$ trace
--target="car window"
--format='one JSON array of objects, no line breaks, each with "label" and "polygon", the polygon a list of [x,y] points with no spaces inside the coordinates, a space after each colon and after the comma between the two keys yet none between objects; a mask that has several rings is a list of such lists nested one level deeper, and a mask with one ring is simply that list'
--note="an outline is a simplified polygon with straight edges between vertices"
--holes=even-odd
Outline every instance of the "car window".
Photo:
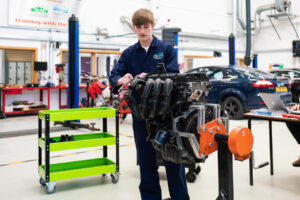
[{"label": "car window", "polygon": [[275,75],[276,76],[281,77],[281,72],[273,71],[271,72],[269,72]]},{"label": "car window", "polygon": [[202,68],[201,67],[200,72],[202,72],[206,73],[207,77],[211,80],[211,79],[216,80],[222,80],[224,76],[224,73],[222,69],[208,68]]},{"label": "car window", "polygon": [[271,73],[263,71],[256,69],[245,67],[236,67],[235,70],[248,76],[252,78],[259,78],[270,79],[274,79],[275,77],[275,75]]},{"label": "car window", "polygon": [[291,71],[283,71],[280,77],[288,78],[292,78],[293,76],[293,72]]},{"label": "car window", "polygon": [[289,74],[291,78],[300,78],[300,73],[295,71],[290,71]]},{"label": "car window", "polygon": [[224,78],[222,79],[229,79],[238,78],[238,74],[237,74],[231,70],[225,70],[224,74]]},{"label": "car window", "polygon": [[199,73],[200,69],[193,69],[187,72],[188,73]]}]

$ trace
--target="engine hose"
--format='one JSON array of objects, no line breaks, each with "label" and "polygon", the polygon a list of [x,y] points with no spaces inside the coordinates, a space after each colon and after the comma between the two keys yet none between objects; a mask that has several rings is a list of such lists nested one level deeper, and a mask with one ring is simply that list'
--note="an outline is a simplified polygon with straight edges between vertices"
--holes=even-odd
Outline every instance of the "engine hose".
[{"label": "engine hose", "polygon": [[162,117],[162,119],[164,119],[170,106],[171,94],[171,93],[173,89],[173,80],[172,80],[168,78],[164,81],[162,96],[162,99],[159,110],[159,115],[163,116]]},{"label": "engine hose", "polygon": [[131,83],[128,91],[128,95],[125,95],[124,97],[130,109],[132,114],[138,119],[141,120],[142,118],[138,109],[138,106],[136,102],[134,97],[133,96],[134,92],[138,92],[136,90],[136,88],[142,86],[140,85],[145,85],[145,81],[141,79],[134,79]]},{"label": "engine hose", "polygon": [[141,116],[143,119],[147,119],[148,115],[147,108],[148,106],[149,96],[151,92],[152,88],[154,84],[154,80],[151,78],[149,78],[146,83],[142,94],[141,97],[141,104],[139,105],[139,109]]},{"label": "engine hose", "polygon": [[159,99],[161,91],[162,86],[164,82],[160,79],[158,79],[160,78],[156,79],[154,85],[152,93],[152,97],[153,97],[151,102],[152,104],[151,109],[149,113],[149,118],[153,119],[157,116],[159,105],[159,100],[161,99]]}]

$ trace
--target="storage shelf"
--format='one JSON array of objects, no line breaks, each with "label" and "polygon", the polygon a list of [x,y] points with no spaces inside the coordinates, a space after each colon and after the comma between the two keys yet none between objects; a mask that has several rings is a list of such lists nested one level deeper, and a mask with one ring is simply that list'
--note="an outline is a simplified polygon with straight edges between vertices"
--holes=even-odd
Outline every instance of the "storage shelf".
[{"label": "storage shelf", "polygon": [[116,109],[107,107],[98,107],[96,108],[86,108],[70,109],[52,110],[40,111],[39,114],[39,118],[43,120],[45,120],[46,115],[48,114],[49,116],[49,120],[52,121],[61,121],[76,120],[85,119],[102,118],[106,118],[115,117],[116,115]]},{"label": "storage shelf", "polygon": [[[116,144],[116,137],[108,133],[104,132],[102,133],[93,133],[87,134],[73,135],[73,141],[64,141],[60,142],[60,137],[51,137],[50,139],[54,140],[56,142],[50,142],[50,152],[55,151],[68,150],[73,149],[86,148],[91,147],[104,146]],[[45,150],[45,138],[39,138],[39,147]]]},{"label": "storage shelf", "polygon": [[[98,158],[96,159],[84,160],[69,162],[53,164],[50,164],[50,182],[69,179],[77,178],[96,175],[111,173],[117,172],[116,171],[116,163],[106,158]],[[39,169],[39,174],[45,181],[45,166],[40,164]]]}]

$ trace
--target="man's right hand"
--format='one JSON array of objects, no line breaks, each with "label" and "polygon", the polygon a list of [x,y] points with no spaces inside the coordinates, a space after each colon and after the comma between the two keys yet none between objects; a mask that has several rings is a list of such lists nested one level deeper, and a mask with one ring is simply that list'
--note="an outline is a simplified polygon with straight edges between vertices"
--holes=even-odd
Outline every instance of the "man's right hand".
[{"label": "man's right hand", "polygon": [[292,110],[296,110],[296,111],[300,110],[300,105],[298,104],[299,105],[295,105],[290,108]]},{"label": "man's right hand", "polygon": [[129,73],[126,74],[121,78],[117,81],[117,86],[124,85],[126,85],[130,83],[133,79],[132,75]]}]

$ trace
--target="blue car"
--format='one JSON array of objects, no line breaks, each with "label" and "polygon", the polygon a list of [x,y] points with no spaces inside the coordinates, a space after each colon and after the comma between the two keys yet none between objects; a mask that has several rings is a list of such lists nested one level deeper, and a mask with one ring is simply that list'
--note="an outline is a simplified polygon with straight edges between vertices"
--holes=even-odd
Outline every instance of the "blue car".
[{"label": "blue car", "polygon": [[249,112],[251,110],[266,107],[265,104],[259,95],[260,92],[267,93],[277,93],[281,98],[285,104],[291,103],[291,95],[289,81],[287,80],[280,80],[276,78],[276,76],[270,73],[252,68],[239,66],[205,66],[190,70],[186,73],[192,73],[205,72],[211,83],[209,87],[210,90],[206,98],[207,102],[210,103],[220,104],[223,115],[228,117],[231,119],[241,119],[245,112]]}]

